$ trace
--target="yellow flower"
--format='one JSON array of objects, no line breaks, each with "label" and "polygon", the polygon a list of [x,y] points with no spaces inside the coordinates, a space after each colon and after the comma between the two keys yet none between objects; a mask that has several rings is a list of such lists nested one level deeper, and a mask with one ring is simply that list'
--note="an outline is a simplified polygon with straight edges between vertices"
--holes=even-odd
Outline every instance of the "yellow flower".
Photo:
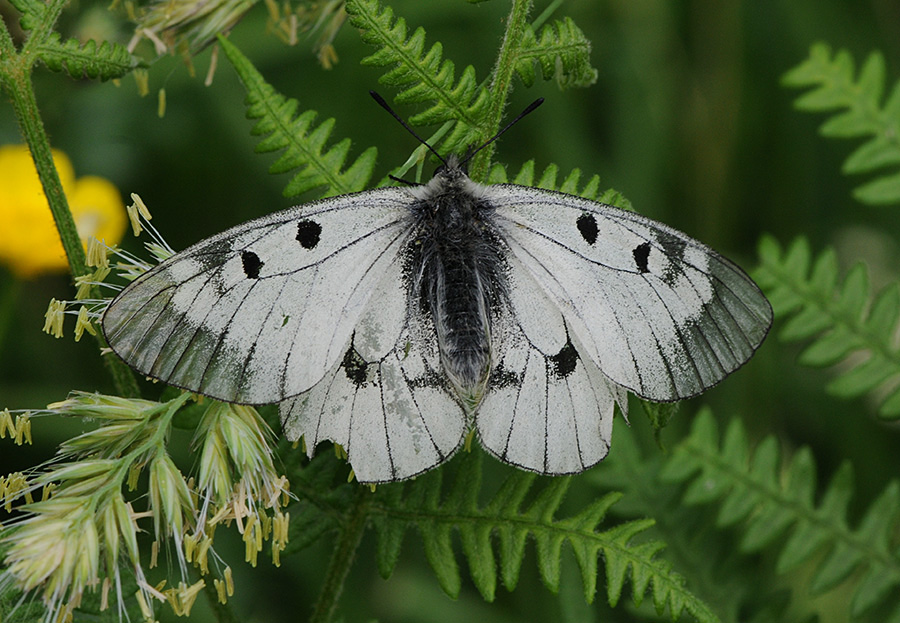
[{"label": "yellow flower", "polygon": [[[24,145],[0,146],[0,231],[4,232],[4,241],[0,248],[0,261],[8,266],[19,277],[28,278],[47,272],[63,272],[69,267],[52,216],[29,151]],[[64,153],[54,150],[53,157],[80,236],[84,244],[92,236],[105,241],[109,246],[118,243],[124,234],[127,222],[126,215],[119,191],[108,180],[94,176],[87,176],[76,179],[71,162]]]}]

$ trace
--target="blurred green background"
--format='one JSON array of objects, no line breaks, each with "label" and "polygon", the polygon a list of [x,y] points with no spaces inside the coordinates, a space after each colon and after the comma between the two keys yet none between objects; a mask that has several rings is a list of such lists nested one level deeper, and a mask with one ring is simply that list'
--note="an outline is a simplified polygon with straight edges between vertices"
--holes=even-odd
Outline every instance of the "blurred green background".
[{"label": "blurred green background", "polygon": [[[591,40],[599,79],[592,87],[561,92],[554,83],[539,81],[530,90],[517,83],[508,111],[512,114],[540,95],[547,103],[503,138],[496,156],[513,171],[533,157],[538,169],[555,162],[563,173],[577,167],[623,193],[638,211],[702,239],[749,270],[754,267],[758,235],[769,231],[785,245],[798,235],[808,236],[815,252],[834,244],[844,266],[865,260],[876,289],[898,277],[898,207],[871,208],[854,202],[849,191],[866,178],[846,178],[840,166],[856,143],[821,139],[816,130],[824,118],[795,111],[791,102],[800,93],[780,86],[781,75],[804,59],[815,40],[848,49],[859,64],[874,49],[885,53],[890,81],[900,78],[900,3],[896,0],[573,0],[561,6],[554,17],[571,16]],[[211,87],[202,84],[211,53],[208,49],[195,59],[197,78],[175,57],[160,58],[150,69],[150,96],[141,97],[131,76],[116,84],[74,80],[41,68],[35,75],[38,99],[53,146],[70,155],[78,175],[97,174],[112,180],[124,195],[139,193],[154,214],[154,224],[176,250],[238,223],[314,197],[284,198],[280,192],[290,176],[266,173],[276,155],[256,155],[245,112],[243,90],[223,56]],[[749,366],[699,400],[714,406],[720,416],[740,415],[756,437],[777,432],[785,448],[812,445],[824,481],[845,457],[855,461],[858,508],[866,508],[897,472],[897,429],[875,419],[865,400],[838,401],[822,391],[829,373],[798,367],[793,361],[800,347],[779,345],[773,334]],[[312,38],[290,48],[266,32],[266,10],[260,3],[234,30],[230,38],[280,92],[338,122],[332,137],[353,139],[352,159],[372,144],[380,150],[375,180],[406,159],[415,142],[368,98],[383,70],[358,64],[371,51],[347,25],[333,42],[341,60],[332,70],[322,70],[311,51]],[[420,543],[408,538],[408,562],[386,583],[374,573],[371,543],[362,549],[343,599],[347,620],[448,621],[490,617],[492,621],[539,620],[564,615],[572,620],[632,620],[624,608],[606,616],[604,606],[581,607],[577,574],[571,574],[574,598],[555,603],[540,585],[533,563],[526,562],[518,592],[499,591],[499,604],[486,605],[470,586],[457,603],[444,597],[422,558]],[[113,391],[92,340],[54,339],[40,332],[48,299],[73,297],[69,279],[60,275],[18,283],[0,267],[0,292],[12,309],[0,335],[0,408],[40,407],[65,397],[70,389]],[[429,45],[440,40],[459,71],[470,63],[482,80],[492,67],[508,4],[499,0],[472,5],[462,1],[397,0],[391,4],[412,28],[425,27]],[[239,546],[230,561],[240,582],[235,606],[243,621],[304,620],[330,550],[325,542],[275,570],[266,561],[253,571],[242,564]],[[131,25],[101,2],[75,1],[59,25],[63,35],[129,41]],[[0,473],[50,457],[57,442],[81,428],[82,423],[34,421],[37,446],[24,449],[0,444]],[[10,105],[0,100],[0,144],[21,142]],[[693,406],[685,406],[663,438],[672,445],[686,432]],[[617,422],[618,434],[637,434],[654,453],[646,419],[636,412],[630,430]],[[166,89],[166,116],[158,118],[156,92]],[[0,1],[3,18],[9,24],[16,12]],[[405,118],[417,109],[397,106]],[[548,4],[536,2],[535,17]]]}]

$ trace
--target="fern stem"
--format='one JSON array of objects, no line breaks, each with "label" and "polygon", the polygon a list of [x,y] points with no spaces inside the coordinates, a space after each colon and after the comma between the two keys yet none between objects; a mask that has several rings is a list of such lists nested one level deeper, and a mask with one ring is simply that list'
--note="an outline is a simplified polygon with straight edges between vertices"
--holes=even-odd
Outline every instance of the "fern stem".
[{"label": "fern stem", "polygon": [[51,148],[42,121],[30,79],[31,64],[25,59],[18,55],[18,63],[5,63],[4,69],[13,69],[3,77],[7,88],[21,132],[30,150],[42,186],[59,233],[73,275],[78,276],[86,273],[85,254],[52,157]]},{"label": "fern stem", "polygon": [[[494,69],[490,89],[491,97],[485,122],[488,133],[482,140],[488,140],[500,127],[515,70],[515,60],[523,40],[527,25],[527,20],[532,4],[531,0],[514,0],[507,22],[506,29]],[[470,176],[476,180],[486,180],[495,147],[493,143],[484,149],[474,158],[470,168]]]},{"label": "fern stem", "polygon": [[[27,52],[30,43],[37,38],[40,32],[45,39],[66,1],[58,0],[49,4],[42,15],[42,25],[38,30],[32,32],[21,53],[17,53],[4,23],[0,31],[0,83],[6,90],[11,101],[23,137],[30,151],[73,275],[78,277],[88,272],[85,253],[54,162],[50,143],[41,118],[31,79],[35,56]],[[134,397],[139,395],[137,383],[129,368],[116,357],[105,357],[104,361],[118,391],[122,396]],[[104,337],[98,332],[96,339],[101,347],[107,346]]]},{"label": "fern stem", "polygon": [[364,486],[359,486],[350,511],[337,540],[314,611],[310,619],[310,623],[329,623],[333,618],[346,579],[367,524],[369,504],[371,493]]},{"label": "fern stem", "polygon": [[6,84],[5,80],[6,66],[10,60],[15,58],[16,52],[12,38],[7,28],[2,16],[0,16],[0,45],[0,84]]},{"label": "fern stem", "polygon": [[31,6],[27,13],[34,11],[34,16],[40,19],[29,20],[30,25],[29,35],[22,46],[21,57],[28,59],[29,75],[33,59],[37,57],[38,51],[49,39],[56,23],[69,0],[50,0],[38,10]]}]

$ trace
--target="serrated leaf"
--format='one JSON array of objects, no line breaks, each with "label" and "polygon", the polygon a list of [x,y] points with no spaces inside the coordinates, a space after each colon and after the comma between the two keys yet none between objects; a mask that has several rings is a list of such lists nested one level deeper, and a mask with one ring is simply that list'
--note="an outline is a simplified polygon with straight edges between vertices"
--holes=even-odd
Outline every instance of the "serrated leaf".
[{"label": "serrated leaf", "polygon": [[[823,123],[820,130],[824,136],[838,138],[869,137],[846,160],[842,170],[846,173],[857,173],[897,166],[900,162],[900,84],[895,85],[887,102],[882,106],[882,99],[885,87],[885,63],[883,55],[877,52],[870,54],[855,79],[853,58],[843,49],[832,56],[830,48],[822,44],[814,44],[808,59],[784,75],[783,83],[789,86],[814,88],[795,100],[797,109],[812,111],[839,111]],[[900,203],[900,173],[890,173],[863,184],[854,191],[854,197],[863,203],[881,205]]]},{"label": "serrated leaf", "polygon": [[440,148],[443,153],[462,153],[473,140],[484,140],[491,131],[484,125],[485,113],[490,97],[486,89],[478,85],[474,68],[467,66],[455,84],[455,66],[451,61],[443,59],[442,48],[438,42],[425,51],[425,30],[419,27],[409,38],[404,18],[394,19],[393,9],[383,6],[376,0],[348,0],[345,7],[350,23],[360,31],[363,41],[376,47],[377,51],[364,59],[364,64],[391,68],[381,77],[380,82],[401,88],[396,97],[397,102],[423,104],[428,108],[409,118],[410,125],[453,123],[453,130],[447,134]]},{"label": "serrated leaf", "polygon": [[82,43],[74,38],[62,43],[59,34],[54,32],[36,47],[37,56],[53,71],[65,72],[75,79],[89,78],[103,81],[123,77],[138,67],[147,66],[144,62],[131,54],[125,46],[103,40],[99,46],[92,39]]},{"label": "serrated leaf", "polygon": [[814,307],[805,307],[787,320],[779,332],[779,337],[784,341],[792,342],[807,339],[818,334],[832,326],[833,322],[833,318],[821,309]]},{"label": "serrated leaf", "polygon": [[531,27],[526,28],[522,43],[518,48],[515,60],[515,70],[526,86],[531,86],[535,79],[535,67],[540,67],[544,80],[555,80],[560,89],[576,86],[581,87],[589,86],[596,81],[598,73],[590,64],[591,43],[570,17],[543,27],[538,37]]},{"label": "serrated leaf", "polygon": [[276,92],[234,44],[220,35],[219,43],[225,55],[237,72],[247,92],[247,118],[258,120],[251,133],[266,136],[256,147],[257,152],[284,151],[270,169],[274,174],[300,169],[288,183],[284,192],[286,196],[293,196],[313,189],[325,187],[325,196],[361,191],[366,188],[374,168],[377,151],[373,148],[366,149],[348,168],[342,170],[350,145],[350,141],[346,139],[326,148],[335,121],[329,118],[317,126],[313,123],[317,114],[313,111],[305,111],[294,117],[299,105],[296,100],[287,98]]},{"label": "serrated leaf", "polygon": [[[784,573],[803,563],[809,564],[815,552],[823,551],[827,554],[815,562],[810,592],[821,593],[831,590],[852,574],[872,581],[854,583],[852,600],[854,614],[861,614],[887,599],[893,587],[900,584],[900,552],[897,547],[897,534],[900,527],[900,485],[893,481],[869,508],[856,530],[849,528],[846,519],[848,503],[852,495],[852,470],[849,463],[843,463],[826,488],[818,507],[814,504],[815,468],[810,450],[801,448],[787,467],[779,465],[778,446],[775,437],[768,437],[757,446],[748,465],[742,449],[747,443],[745,430],[738,419],[729,426],[726,440],[722,440],[720,449],[709,445],[709,423],[694,427],[691,433],[674,451],[661,472],[669,478],[687,484],[683,498],[688,503],[691,487],[699,482],[718,481],[718,496],[702,503],[719,502],[721,512],[730,504],[732,516],[745,515],[744,524],[740,527],[742,547],[747,551],[781,547],[776,566],[778,573]],[[740,504],[732,498],[745,495],[748,490],[755,493],[754,505]],[[780,546],[778,537],[790,531],[790,537]],[[704,414],[703,421],[711,419],[710,414]]]},{"label": "serrated leaf", "polygon": [[[690,612],[700,621],[711,623],[718,620],[712,612],[686,589],[683,578],[672,571],[670,564],[657,557],[664,545],[658,541],[636,543],[636,539],[654,524],[652,520],[642,519],[602,528],[609,509],[621,496],[616,493],[607,494],[571,515],[559,518],[559,508],[572,481],[570,477],[539,479],[532,474],[515,470],[485,505],[479,505],[480,481],[480,455],[463,457],[453,462],[460,467],[450,485],[442,484],[439,469],[415,480],[378,489],[370,506],[374,514],[372,521],[380,535],[387,534],[391,543],[399,543],[398,531],[415,524],[421,536],[428,560],[445,592],[452,596],[459,593],[461,583],[452,534],[457,531],[463,543],[462,550],[479,591],[492,599],[498,568],[507,587],[514,588],[524,558],[523,553],[529,539],[533,541],[540,575],[550,590],[557,590],[562,579],[560,562],[564,544],[570,544],[578,562],[586,599],[590,602],[596,590],[598,562],[602,557],[606,570],[607,598],[614,603],[620,598],[624,586],[630,582],[635,603],[639,603],[652,585],[654,603],[660,611],[668,609],[674,619],[682,611]],[[499,564],[495,564],[493,541],[494,534],[499,540]],[[396,557],[396,547],[378,547],[392,557]],[[533,499],[524,510],[521,506],[528,496]]]},{"label": "serrated leaf", "polygon": [[[797,361],[805,365],[820,367],[850,361],[828,385],[829,392],[841,397],[853,397],[875,391],[879,416],[888,418],[900,416],[900,391],[879,391],[883,385],[900,376],[900,352],[894,343],[894,336],[900,329],[900,283],[889,284],[872,300],[867,270],[862,263],[853,266],[842,282],[838,278],[837,257],[833,250],[827,248],[811,263],[808,242],[803,238],[796,238],[784,252],[772,240],[760,244],[760,266],[753,274],[772,304],[777,318],[789,317],[779,332],[780,339],[787,341],[813,340],[802,352]],[[813,266],[811,274],[807,274],[809,263]]]},{"label": "serrated leaf", "polygon": [[864,203],[875,205],[886,205],[900,203],[900,172],[889,176],[882,177],[862,185],[856,188],[853,193],[856,198]]},{"label": "serrated leaf", "polygon": [[877,136],[872,140],[865,143],[852,152],[845,161],[841,171],[847,174],[858,174],[900,163],[900,145],[895,141],[883,136]]},{"label": "serrated leaf", "polygon": [[846,398],[856,397],[872,390],[891,377],[897,375],[897,371],[892,369],[888,361],[879,355],[873,354],[865,361],[856,366],[848,372],[830,381],[828,385],[828,391],[834,395]]},{"label": "serrated leaf", "polygon": [[837,326],[831,331],[823,335],[804,350],[798,360],[805,365],[815,367],[823,367],[835,364],[847,356],[849,352],[860,347],[861,342],[858,336],[841,326]]}]

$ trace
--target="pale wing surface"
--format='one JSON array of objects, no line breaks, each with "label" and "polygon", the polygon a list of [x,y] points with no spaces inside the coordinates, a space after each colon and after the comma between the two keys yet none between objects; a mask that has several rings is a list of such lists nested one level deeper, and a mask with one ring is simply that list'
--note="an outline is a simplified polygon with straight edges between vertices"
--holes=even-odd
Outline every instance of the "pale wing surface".
[{"label": "pale wing surface", "polygon": [[[501,460],[524,469],[548,475],[577,474],[606,457],[610,446],[615,404],[627,415],[627,395],[625,390],[607,379],[581,347],[567,338],[565,324],[559,315],[548,315],[548,330],[538,330],[534,325],[529,332],[518,311],[528,313],[550,309],[546,295],[531,289],[529,310],[513,301],[511,311],[500,318],[495,329],[497,336],[490,387],[476,415],[476,426],[480,442],[486,450]],[[553,335],[561,332],[563,341],[554,344]],[[522,296],[518,301],[525,304],[530,297]],[[521,278],[519,285],[528,280]]]},{"label": "pale wing surface", "polygon": [[[439,357],[434,346],[433,332],[427,319],[407,316],[408,300],[402,281],[388,276],[371,302],[345,354],[312,389],[279,405],[285,437],[295,441],[303,435],[310,458],[321,441],[330,440],[343,446],[358,480],[365,483],[391,482],[415,476],[449,459],[461,445],[468,427],[463,409],[455,400],[439,367]],[[396,330],[400,337],[385,350],[382,337],[372,338],[375,333],[385,337]]]},{"label": "pale wing surface", "polygon": [[[668,401],[691,397],[712,386],[746,362],[765,337],[772,320],[772,309],[758,287],[740,268],[705,245],[669,227],[636,214],[569,195],[522,186],[502,185],[487,187],[484,197],[496,207],[495,221],[516,260],[560,310],[579,352],[589,357],[610,380],[649,400]],[[529,337],[535,332],[523,327]]]},{"label": "pale wing surface", "polygon": [[[409,232],[409,195],[404,189],[388,188],[322,200],[245,223],[199,243],[169,259],[128,285],[104,313],[103,328],[111,349],[140,372],[173,385],[226,401],[251,404],[278,402],[312,388],[345,355],[352,333],[385,273],[397,265]],[[394,336],[381,337],[393,344]]]}]

